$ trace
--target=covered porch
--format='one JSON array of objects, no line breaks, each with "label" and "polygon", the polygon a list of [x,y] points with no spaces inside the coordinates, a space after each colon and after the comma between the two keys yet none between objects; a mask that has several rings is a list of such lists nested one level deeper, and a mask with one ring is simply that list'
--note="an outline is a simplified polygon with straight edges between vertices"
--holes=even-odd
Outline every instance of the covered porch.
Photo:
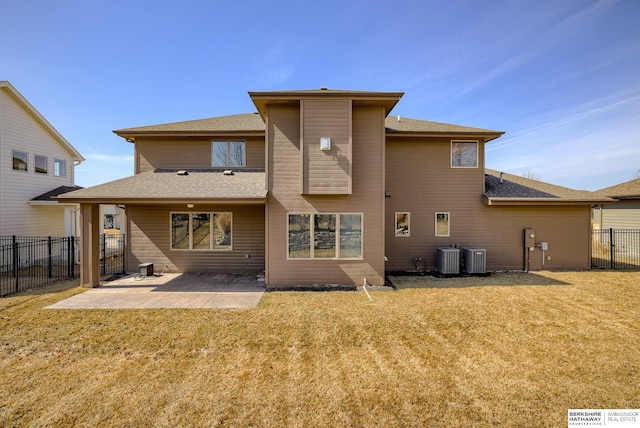
[{"label": "covered porch", "polygon": [[[99,239],[101,231],[100,204],[113,204],[125,207],[127,222],[126,227],[127,245],[126,264],[128,272],[135,272],[140,263],[152,263],[160,270],[165,269],[169,272],[249,274],[264,271],[264,215],[267,192],[265,188],[264,171],[251,170],[231,171],[213,168],[188,170],[167,169],[150,171],[119,180],[61,195],[59,199],[80,204],[80,224],[82,243],[80,255],[81,285],[85,287],[97,287],[100,282],[99,260],[100,256]],[[201,223],[203,218],[210,224],[209,241],[196,243],[194,239],[196,218]],[[216,215],[224,219],[230,235],[222,239],[216,238],[215,227]],[[186,244],[184,239],[177,240],[174,226],[177,218],[189,227]]]}]

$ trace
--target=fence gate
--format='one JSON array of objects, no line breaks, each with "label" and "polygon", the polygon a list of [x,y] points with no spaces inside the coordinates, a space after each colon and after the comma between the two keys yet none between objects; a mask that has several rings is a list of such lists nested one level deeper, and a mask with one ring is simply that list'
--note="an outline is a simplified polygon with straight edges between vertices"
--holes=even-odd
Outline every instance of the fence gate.
[{"label": "fence gate", "polygon": [[640,271],[640,230],[622,229],[601,229],[592,231],[592,268],[617,270]]}]

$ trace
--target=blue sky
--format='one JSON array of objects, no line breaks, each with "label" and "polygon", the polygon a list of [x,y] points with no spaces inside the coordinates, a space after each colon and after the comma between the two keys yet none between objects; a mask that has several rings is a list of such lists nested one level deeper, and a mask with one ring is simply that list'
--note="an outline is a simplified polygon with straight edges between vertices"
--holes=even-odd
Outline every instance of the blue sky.
[{"label": "blue sky", "polygon": [[133,146],[110,132],[115,129],[255,111],[247,91],[320,88],[406,92],[392,115],[506,131],[505,135],[487,146],[487,167],[517,174],[533,170],[543,181],[578,189],[594,190],[630,180],[640,168],[640,0],[613,0],[371,1],[328,0],[320,2],[290,1],[151,1],[23,0],[4,3],[0,28],[0,80],[8,80],[88,159],[76,168],[76,184],[87,187],[133,174]]}]

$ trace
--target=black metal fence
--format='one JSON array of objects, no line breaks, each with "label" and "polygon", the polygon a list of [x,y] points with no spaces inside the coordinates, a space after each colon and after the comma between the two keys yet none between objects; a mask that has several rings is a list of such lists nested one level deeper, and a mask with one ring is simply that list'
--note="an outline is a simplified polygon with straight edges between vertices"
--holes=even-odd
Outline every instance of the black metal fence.
[{"label": "black metal fence", "polygon": [[600,229],[592,231],[592,268],[619,270],[640,271],[640,230],[620,229]]},{"label": "black metal fence", "polygon": [[[0,296],[4,296],[62,280],[78,278],[80,274],[80,238],[72,237],[0,236]],[[115,235],[100,235],[100,248],[101,254],[100,261],[101,277],[105,278],[125,273],[125,242],[123,233]]]}]

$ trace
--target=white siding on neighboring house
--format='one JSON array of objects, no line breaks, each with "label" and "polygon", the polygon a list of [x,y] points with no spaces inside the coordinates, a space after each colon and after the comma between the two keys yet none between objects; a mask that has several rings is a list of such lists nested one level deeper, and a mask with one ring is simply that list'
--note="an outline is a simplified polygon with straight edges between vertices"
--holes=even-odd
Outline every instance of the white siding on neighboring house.
[{"label": "white siding on neighboring house", "polygon": [[[73,152],[52,133],[49,127],[42,123],[41,117],[30,105],[26,106],[12,88],[0,86],[0,235],[29,235],[62,236],[72,229],[73,211],[63,205],[47,204],[29,204],[30,200],[60,186],[74,186],[74,160],[78,158],[78,154]],[[27,153],[27,171],[13,171],[13,150]],[[36,156],[46,157],[47,174],[34,172]],[[64,176],[54,176],[54,163],[56,159],[63,160],[66,165]]]}]

